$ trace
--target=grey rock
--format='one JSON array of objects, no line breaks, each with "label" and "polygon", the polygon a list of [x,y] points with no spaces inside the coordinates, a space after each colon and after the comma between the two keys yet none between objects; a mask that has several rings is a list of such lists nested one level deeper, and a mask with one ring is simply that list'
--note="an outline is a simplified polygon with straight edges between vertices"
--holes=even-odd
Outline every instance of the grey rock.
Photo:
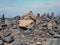
[{"label": "grey rock", "polygon": [[4,45],[4,43],[1,37],[0,38],[0,45]]},{"label": "grey rock", "polygon": [[4,45],[4,44],[2,40],[0,40],[0,45]]},{"label": "grey rock", "polygon": [[3,36],[5,37],[10,36],[12,32],[8,30],[4,30],[3,33],[4,33]]},{"label": "grey rock", "polygon": [[3,41],[8,43],[12,43],[14,41],[14,37],[13,36],[9,36],[7,37],[3,37]]}]

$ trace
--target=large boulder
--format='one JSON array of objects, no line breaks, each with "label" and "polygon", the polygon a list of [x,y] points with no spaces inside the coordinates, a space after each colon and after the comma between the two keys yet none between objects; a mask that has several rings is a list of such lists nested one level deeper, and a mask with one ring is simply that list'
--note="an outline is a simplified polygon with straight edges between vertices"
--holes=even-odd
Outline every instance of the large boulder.
[{"label": "large boulder", "polygon": [[23,27],[31,29],[34,25],[34,21],[32,20],[19,20],[19,27]]}]

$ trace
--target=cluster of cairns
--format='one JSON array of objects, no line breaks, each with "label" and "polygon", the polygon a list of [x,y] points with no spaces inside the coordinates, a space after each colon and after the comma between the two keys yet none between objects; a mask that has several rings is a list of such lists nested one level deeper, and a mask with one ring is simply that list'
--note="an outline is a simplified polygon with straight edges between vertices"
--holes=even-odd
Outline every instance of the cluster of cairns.
[{"label": "cluster of cairns", "polygon": [[[5,17],[4,13],[1,19],[0,17],[0,45],[4,45],[4,43],[10,43],[14,42],[15,38],[14,40],[14,35],[12,30],[16,30],[14,29],[21,31],[19,34],[22,35],[20,34],[26,35],[30,35],[32,39],[31,38],[32,42],[36,36],[40,38],[60,38],[60,16],[55,15],[57,16],[55,16],[53,12],[52,12],[50,16],[48,12],[47,14],[45,13],[42,15],[39,14],[39,12],[36,16],[34,15],[33,14],[31,10],[29,13],[23,16],[17,16],[13,18],[5,18]],[[16,33],[17,33],[17,32],[16,31]],[[22,32],[23,32],[23,33],[22,34]]]},{"label": "cluster of cairns", "polygon": [[[34,16],[31,10],[27,15],[20,17],[19,21],[19,25],[20,29],[25,30],[29,30],[31,34],[32,33],[36,35],[37,34],[41,36],[39,37],[50,37],[51,38],[52,37],[57,38],[58,37],[59,39],[60,35],[60,16],[55,15],[57,16],[55,16],[53,12],[52,12],[50,16],[48,12],[47,14],[45,13],[42,15],[41,16],[38,12],[37,16]],[[27,31],[26,33],[28,34]]]}]

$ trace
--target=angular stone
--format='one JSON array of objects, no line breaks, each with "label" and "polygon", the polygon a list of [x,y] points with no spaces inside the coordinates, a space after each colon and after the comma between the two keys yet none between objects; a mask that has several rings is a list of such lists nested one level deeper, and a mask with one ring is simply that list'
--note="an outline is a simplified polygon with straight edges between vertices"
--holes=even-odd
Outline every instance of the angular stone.
[{"label": "angular stone", "polygon": [[9,36],[7,37],[3,37],[3,41],[8,43],[12,43],[14,41],[14,37],[13,36]]},{"label": "angular stone", "polygon": [[4,38],[5,37],[10,36],[12,32],[8,30],[4,30],[3,33]]}]

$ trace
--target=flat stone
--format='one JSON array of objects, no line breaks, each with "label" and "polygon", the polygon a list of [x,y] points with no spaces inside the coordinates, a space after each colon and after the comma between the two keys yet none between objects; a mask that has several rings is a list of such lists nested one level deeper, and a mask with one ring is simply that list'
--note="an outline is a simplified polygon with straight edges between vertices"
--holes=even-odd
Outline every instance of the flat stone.
[{"label": "flat stone", "polygon": [[3,41],[8,43],[12,43],[14,41],[14,37],[13,36],[9,36],[7,37],[3,37]]}]

